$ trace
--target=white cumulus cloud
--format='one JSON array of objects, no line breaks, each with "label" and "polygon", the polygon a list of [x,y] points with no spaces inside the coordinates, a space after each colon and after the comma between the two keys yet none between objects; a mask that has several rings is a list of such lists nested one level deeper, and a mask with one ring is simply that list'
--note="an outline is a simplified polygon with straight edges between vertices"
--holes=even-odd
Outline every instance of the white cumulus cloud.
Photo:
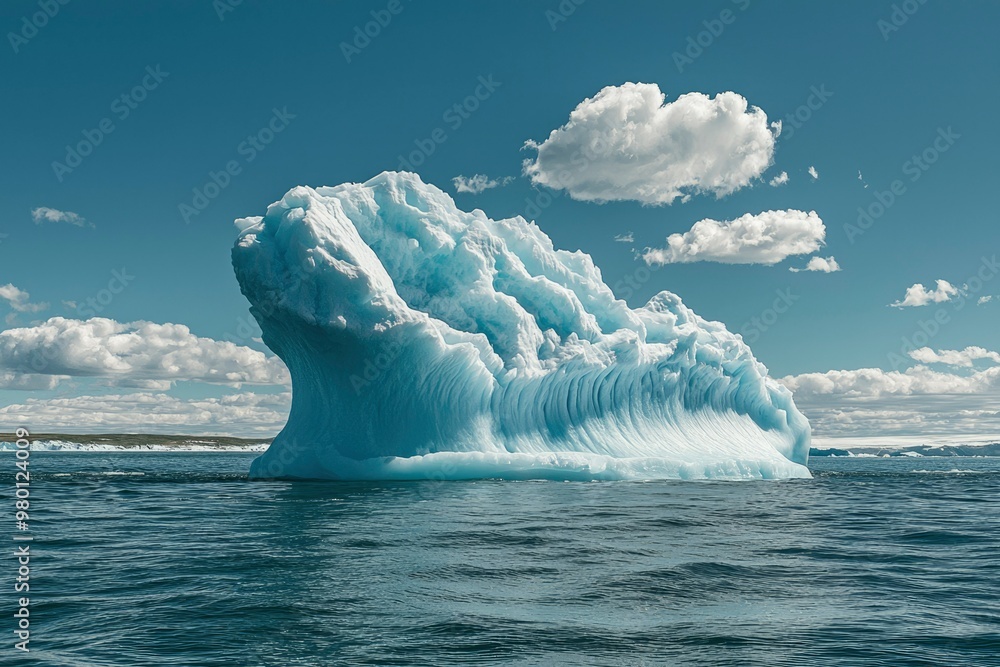
[{"label": "white cumulus cloud", "polygon": [[49,307],[49,303],[32,303],[28,292],[18,288],[12,284],[9,283],[0,287],[0,298],[6,301],[11,309],[18,312],[39,312]]},{"label": "white cumulus cloud", "polygon": [[483,174],[476,174],[470,177],[461,175],[457,176],[452,179],[456,192],[478,194],[486,190],[507,185],[513,181],[513,177],[507,177],[499,179],[492,179]]},{"label": "white cumulus cloud", "polygon": [[886,395],[939,394],[963,394],[974,393],[995,387],[1000,379],[1000,367],[994,367],[967,375],[961,375],[937,371],[919,365],[902,371],[886,371],[875,368],[852,370],[833,370],[822,373],[810,373],[783,378],[781,382],[798,395],[836,395],[857,398],[876,398]]},{"label": "white cumulus cloud", "polygon": [[33,398],[0,408],[0,419],[5,423],[23,425],[30,430],[87,433],[112,431],[209,435],[213,434],[246,437],[270,437],[280,431],[287,419],[291,400],[290,392],[271,394],[246,392],[229,394],[216,398],[183,399],[166,394],[143,393],[135,393],[47,398]]},{"label": "white cumulus cloud", "polygon": [[55,388],[61,380],[66,379],[66,376],[46,375],[27,373],[23,373],[0,370],[0,389],[7,389],[33,391],[40,390],[50,390]]},{"label": "white cumulus cloud", "polygon": [[228,342],[194,336],[186,326],[178,324],[159,324],[142,321],[123,323],[104,318],[81,320],[54,317],[36,326],[0,331],[0,371],[25,376],[38,375],[105,378],[120,386],[161,389],[176,381],[195,381],[218,384],[287,384],[289,380],[287,370],[278,358],[265,356],[262,352]]},{"label": "white cumulus cloud", "polygon": [[778,126],[770,128],[765,112],[734,92],[721,92],[713,98],[698,92],[687,93],[668,103],[656,84],[630,83],[607,87],[579,104],[571,113],[567,123],[554,131],[542,142],[527,141],[524,147],[538,151],[536,158],[524,160],[524,172],[534,184],[567,191],[573,199],[600,202],[631,199],[646,204],[668,204],[691,193],[711,193],[720,198],[749,184],[771,165]]},{"label": "white cumulus cloud", "polygon": [[986,295],[988,296],[983,296],[978,298],[977,303],[977,305],[982,305],[990,302],[994,299],[993,295]]},{"label": "white cumulus cloud", "polygon": [[928,347],[919,348],[908,353],[910,357],[919,362],[926,364],[936,363],[959,367],[973,367],[976,360],[987,360],[1000,363],[1000,353],[976,346],[969,346],[962,350],[934,350]]},{"label": "white cumulus cloud", "polygon": [[819,176],[818,172],[814,166],[810,166],[808,169],[809,176],[810,175],[814,180],[818,180]]},{"label": "white cumulus cloud", "polygon": [[730,221],[702,220],[694,224],[689,232],[668,236],[666,248],[646,250],[642,257],[649,265],[706,261],[735,264],[775,264],[789,256],[807,254],[817,251],[824,244],[825,226],[815,211],[778,210],[763,212],[757,215],[747,214]]},{"label": "white cumulus cloud", "polygon": [[782,172],[770,180],[769,183],[770,185],[776,187],[788,183],[789,179],[787,172],[783,171]]},{"label": "white cumulus cloud", "polygon": [[80,227],[94,227],[94,225],[78,214],[70,211],[63,211],[47,207],[39,207],[31,210],[31,215],[35,224],[41,224],[47,222],[64,223]]},{"label": "white cumulus cloud", "polygon": [[938,279],[936,283],[936,289],[928,289],[919,283],[907,288],[903,299],[890,304],[891,307],[918,307],[927,305],[931,303],[938,303],[947,302],[960,294],[959,288],[944,280]]},{"label": "white cumulus cloud", "polygon": [[811,258],[804,268],[799,268],[793,267],[789,269],[792,272],[801,272],[806,271],[830,273],[840,271],[841,267],[834,257],[825,258],[816,256]]},{"label": "white cumulus cloud", "polygon": [[960,371],[942,372],[918,365],[902,370],[887,371],[877,368],[838,370],[784,377],[779,381],[794,392],[796,403],[809,419],[818,438],[868,438],[877,439],[893,436],[918,437],[922,443],[957,437],[981,437],[1000,433],[1000,368],[996,365],[980,370],[971,369],[972,362],[980,358],[996,362],[999,355],[983,348],[971,347],[961,351],[922,348],[909,354],[919,362],[949,364]]}]

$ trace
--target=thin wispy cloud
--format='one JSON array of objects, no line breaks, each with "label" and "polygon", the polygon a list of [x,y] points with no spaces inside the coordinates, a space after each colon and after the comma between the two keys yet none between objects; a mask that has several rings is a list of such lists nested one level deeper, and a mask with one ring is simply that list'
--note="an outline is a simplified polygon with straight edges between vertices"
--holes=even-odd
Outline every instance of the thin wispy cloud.
[{"label": "thin wispy cloud", "polygon": [[31,211],[32,220],[39,225],[46,223],[62,223],[80,227],[87,227],[94,228],[95,226],[77,213],[69,211],[63,211],[47,207],[38,207]]},{"label": "thin wispy cloud", "polygon": [[467,193],[478,194],[486,190],[504,186],[514,181],[513,177],[506,177],[499,179],[492,179],[483,174],[475,174],[470,177],[461,175],[454,177],[452,181],[457,193]]},{"label": "thin wispy cloud", "polygon": [[934,350],[928,347],[919,348],[908,353],[911,358],[919,362],[926,364],[936,363],[951,366],[972,368],[976,361],[985,360],[1000,363],[1000,353],[977,346],[970,346],[960,350]]},{"label": "thin wispy cloud", "polygon": [[4,300],[13,311],[27,313],[39,312],[48,308],[49,304],[45,302],[33,303],[30,299],[30,294],[26,291],[19,288],[10,283],[0,286],[0,299]]}]

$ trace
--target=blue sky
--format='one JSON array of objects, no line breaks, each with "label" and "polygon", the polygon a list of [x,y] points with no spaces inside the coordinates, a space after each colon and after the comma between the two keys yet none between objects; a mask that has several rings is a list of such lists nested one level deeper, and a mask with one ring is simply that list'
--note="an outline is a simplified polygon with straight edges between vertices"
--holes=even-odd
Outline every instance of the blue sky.
[{"label": "blue sky", "polygon": [[[45,2],[6,2],[0,10],[4,104],[0,285],[12,284],[42,309],[0,307],[10,329],[55,316],[185,324],[197,336],[264,348],[243,335],[248,310],[229,265],[235,218],[259,214],[292,186],[362,181],[399,164],[423,140],[444,136],[417,170],[423,179],[453,193],[460,208],[480,208],[495,218],[528,213],[559,247],[591,253],[610,286],[650,275],[621,295],[638,307],[663,288],[679,294],[696,312],[746,334],[759,358],[779,377],[860,368],[894,370],[892,356],[941,308],[948,317],[927,344],[936,350],[998,349],[1000,298],[978,305],[980,297],[1000,295],[1000,281],[967,284],[1000,245],[992,203],[999,89],[994,82],[1000,54],[994,33],[1000,6],[989,2],[607,2],[399,3],[375,2],[228,3],[198,2],[118,3],[113,13],[97,3],[52,2],[59,9],[36,31],[27,26]],[[669,103],[682,94],[736,92],[784,127],[775,144],[773,164],[749,185],[720,198],[709,193],[657,207],[626,200],[599,204],[535,186],[521,174],[526,140],[544,141],[583,100],[626,82],[657,84]],[[815,256],[835,257],[842,270],[833,273],[788,271],[806,265],[810,255],[793,256],[774,265],[701,262],[664,265],[648,274],[638,254],[706,218],[725,221],[771,209],[816,211],[826,226],[825,246]],[[942,279],[966,293],[928,306],[892,308],[915,283],[932,287]],[[51,390],[31,392],[33,401],[118,391],[84,375]],[[898,180],[896,199],[864,233],[853,237],[844,229]],[[226,184],[195,216],[181,210],[228,162],[236,165]],[[452,177],[477,174],[512,182],[477,194],[455,192]],[[223,396],[228,389],[180,379],[168,392],[181,399]],[[129,283],[92,313],[79,308],[108,288],[123,269]],[[943,132],[954,138],[924,171],[913,163]],[[749,325],[790,290],[794,300],[769,326]],[[67,146],[100,137],[97,147],[67,172]],[[77,219],[35,222],[31,212],[43,207],[77,214]],[[345,48],[374,16],[385,23],[374,38]],[[447,111],[480,89],[478,108],[457,118]],[[25,405],[25,390],[0,390],[0,405]],[[247,141],[270,124],[270,143]],[[774,188],[768,182],[783,171],[789,182]],[[612,237],[630,232],[634,243],[615,242]],[[532,210],[541,192],[552,204]]]}]

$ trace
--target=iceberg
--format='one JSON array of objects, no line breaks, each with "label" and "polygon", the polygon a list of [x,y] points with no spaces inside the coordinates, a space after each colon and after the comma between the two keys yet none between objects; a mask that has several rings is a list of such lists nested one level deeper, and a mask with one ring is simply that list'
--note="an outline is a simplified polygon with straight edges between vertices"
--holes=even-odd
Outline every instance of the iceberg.
[{"label": "iceberg", "polygon": [[359,480],[492,478],[574,480],[682,478],[808,478],[809,423],[794,405],[791,392],[773,380],[738,334],[696,315],[673,293],[662,291],[637,310],[615,296],[588,254],[558,250],[537,225],[520,217],[492,220],[482,210],[461,211],[449,195],[411,173],[385,172],[366,182],[327,187],[294,187],[261,216],[236,220],[240,232],[232,253],[235,273],[268,346],[287,364],[292,380],[292,404],[286,426],[251,467],[251,477]]}]

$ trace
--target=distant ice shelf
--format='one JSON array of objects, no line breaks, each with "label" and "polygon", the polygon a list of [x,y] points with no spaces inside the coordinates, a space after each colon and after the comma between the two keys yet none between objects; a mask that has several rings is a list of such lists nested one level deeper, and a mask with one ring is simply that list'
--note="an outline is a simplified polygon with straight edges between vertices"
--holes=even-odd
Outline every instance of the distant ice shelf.
[{"label": "distant ice shelf", "polygon": [[519,217],[494,221],[479,210],[462,212],[447,194],[410,173],[383,173],[362,184],[293,188],[261,217],[241,219],[232,258],[236,275],[269,347],[288,364],[294,388],[288,424],[250,468],[254,478],[401,479],[507,478],[522,479],[780,478],[808,477],[809,423],[795,407],[790,392],[771,379],[739,336],[697,316],[672,293],[663,291],[638,310],[615,298],[588,254],[558,250],[536,224]]}]

